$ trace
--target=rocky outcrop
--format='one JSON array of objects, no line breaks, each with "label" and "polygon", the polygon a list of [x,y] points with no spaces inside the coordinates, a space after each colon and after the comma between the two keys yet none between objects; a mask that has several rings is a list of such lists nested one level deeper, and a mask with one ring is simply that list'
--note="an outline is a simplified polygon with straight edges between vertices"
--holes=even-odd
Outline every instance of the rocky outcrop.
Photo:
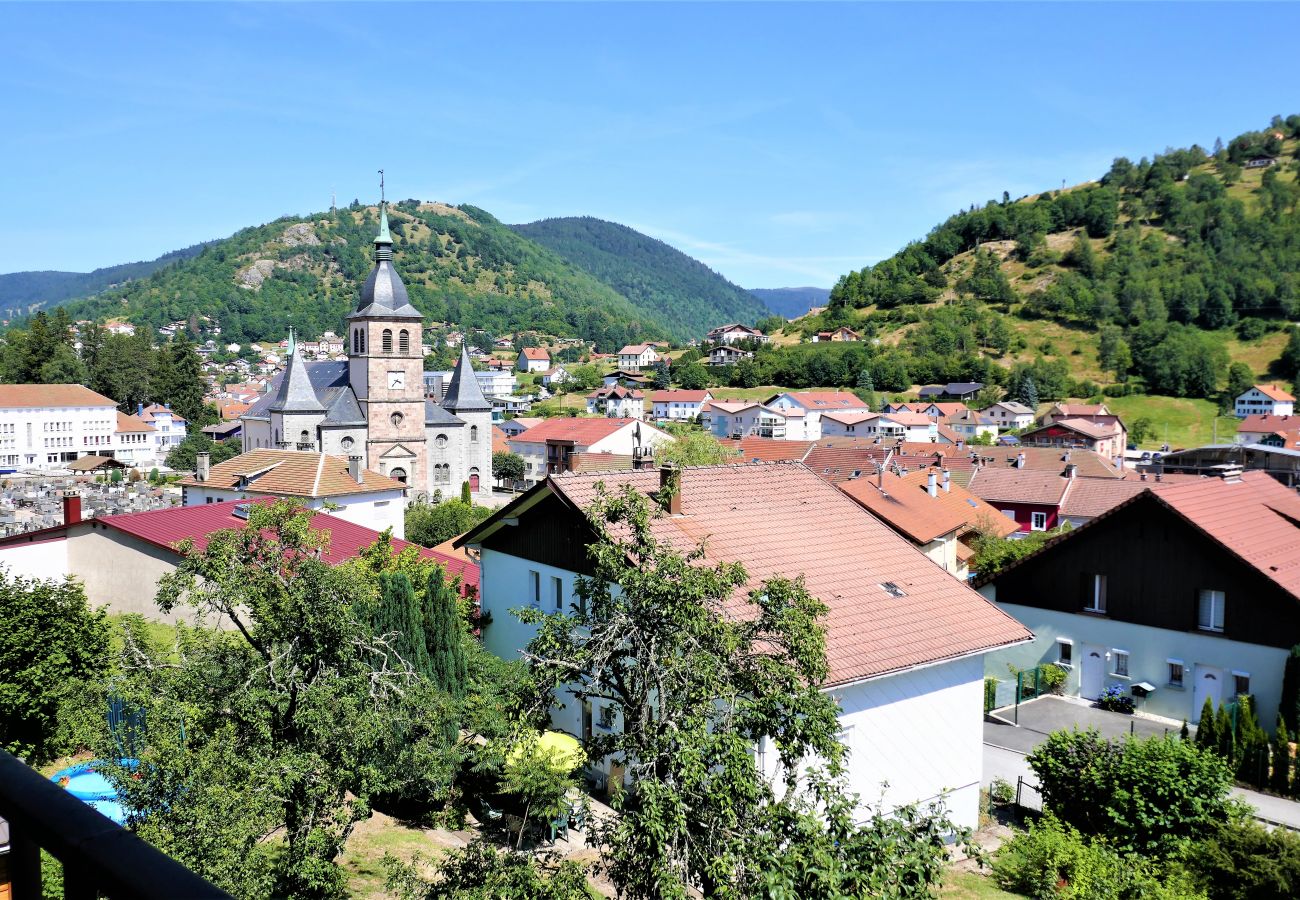
[{"label": "rocky outcrop", "polygon": [[316,234],[311,223],[298,223],[287,227],[281,237],[281,242],[285,247],[308,246],[318,246],[322,243]]}]

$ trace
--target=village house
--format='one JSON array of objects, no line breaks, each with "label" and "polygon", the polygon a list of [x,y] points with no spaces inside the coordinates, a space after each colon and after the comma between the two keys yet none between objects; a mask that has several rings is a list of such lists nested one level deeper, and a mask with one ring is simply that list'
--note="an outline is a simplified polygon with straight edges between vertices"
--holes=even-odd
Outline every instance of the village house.
[{"label": "village house", "polygon": [[918,397],[923,401],[928,401],[948,399],[961,401],[967,403],[975,399],[976,395],[986,386],[982,383],[976,382],[967,383],[961,382],[952,382],[941,386],[930,386],[922,387],[918,392]]},{"label": "village house", "polygon": [[1016,524],[988,504],[959,486],[954,486],[948,469],[932,466],[908,472],[887,464],[872,477],[863,477],[835,482],[842,492],[911,542],[932,561],[963,582],[969,575],[968,563],[975,553],[975,538],[983,531],[1004,538],[1016,530]]},{"label": "village house", "polygon": [[1022,669],[1050,662],[1067,668],[1066,693],[1094,700],[1111,684],[1138,697],[1139,709],[1177,721],[1197,722],[1207,697],[1216,706],[1246,694],[1254,696],[1261,726],[1271,730],[1276,718],[1286,657],[1300,635],[1300,497],[1263,473],[1230,474],[1225,478],[1204,478],[1142,491],[1081,528],[1066,533],[1000,573],[977,583],[981,591],[1035,632],[1033,643],[986,657],[988,675],[1005,679],[1008,663]]},{"label": "village house", "polygon": [[1019,436],[1021,445],[1070,449],[1085,449],[1122,462],[1125,450],[1126,431],[1117,418],[1111,425],[1083,418],[1057,418],[1037,427],[1025,430]]},{"label": "village house", "polygon": [[135,416],[153,428],[153,455],[156,460],[163,462],[173,448],[183,442],[187,434],[187,422],[165,405],[153,404],[149,406],[139,405]]},{"label": "village house", "polygon": [[813,335],[811,339],[811,343],[836,342],[856,342],[861,340],[859,333],[846,326],[842,326],[836,329],[828,331],[820,331]]},{"label": "village house", "polygon": [[1293,449],[1300,449],[1300,418],[1292,414],[1278,415],[1265,414],[1259,415],[1248,415],[1238,426],[1236,441],[1242,444],[1256,444]]},{"label": "village house", "polygon": [[697,419],[700,415],[703,405],[714,398],[709,390],[679,390],[658,390],[651,393],[649,398],[652,405],[652,414],[654,419],[660,421],[689,421]]},{"label": "village house", "polygon": [[589,414],[602,415],[614,418],[622,418],[643,419],[645,395],[639,390],[628,388],[618,384],[614,384],[596,390],[586,396],[586,409]]},{"label": "village house", "polygon": [[867,403],[853,393],[842,391],[801,391],[779,393],[764,401],[764,405],[787,416],[787,438],[815,440],[822,435],[822,415],[829,411],[841,412],[850,411],[867,412],[869,408]]},{"label": "village house", "polygon": [[828,437],[876,435],[876,422],[881,418],[881,414],[858,410],[850,411],[827,411],[820,413],[820,428],[817,438]]},{"label": "village house", "polygon": [[712,400],[701,405],[700,424],[717,438],[737,440],[749,436],[783,439],[787,438],[787,416],[781,412],[754,401],[726,401]]},{"label": "village house", "polygon": [[936,401],[923,406],[916,404],[919,408],[894,410],[902,412],[912,411],[921,413],[937,420],[942,421],[951,416],[959,415],[968,411],[966,404],[958,401]]},{"label": "village house", "polygon": [[1105,404],[1088,404],[1056,403],[1051,406],[1042,418],[1042,424],[1049,424],[1069,420],[1082,420],[1102,428],[1095,433],[1108,433],[1112,436],[1111,442],[1116,448],[1115,452],[1107,455],[1112,458],[1121,457],[1127,446],[1127,429],[1118,415],[1110,410]]},{"label": "village house", "polygon": [[972,410],[967,409],[961,412],[947,416],[942,420],[945,425],[968,442],[983,438],[995,438],[998,434],[998,425],[995,420],[985,417],[981,414]]},{"label": "village house", "polygon": [[548,474],[571,471],[596,471],[629,469],[652,461],[656,447],[674,440],[672,436],[650,424],[629,418],[578,418],[563,417],[545,419],[509,440],[510,450],[524,458],[525,482],[531,484],[544,480]]},{"label": "village house", "polygon": [[1294,405],[1295,399],[1293,395],[1274,384],[1256,385],[1235,398],[1235,415],[1239,418],[1262,415],[1279,416],[1289,416],[1294,414]]},{"label": "village house", "polygon": [[[154,620],[174,622],[190,617],[186,612],[163,613],[154,603],[160,577],[175,571],[182,557],[176,545],[188,539],[201,551],[215,530],[245,527],[249,503],[270,501],[228,501],[81,519],[81,497],[74,495],[64,497],[64,520],[62,525],[0,538],[0,564],[14,574],[43,579],[73,577],[83,586],[91,605],[117,613],[137,613]],[[318,511],[311,519],[311,528],[329,541],[321,557],[334,566],[354,558],[381,538],[381,533],[330,514]],[[413,546],[422,557],[442,563],[450,575],[461,577],[464,590],[477,592],[479,567],[462,559],[392,539],[394,553]]]},{"label": "village house", "polygon": [[523,347],[519,353],[516,366],[519,371],[527,373],[547,371],[551,366],[551,362],[549,352],[543,348],[537,347]]},{"label": "village house", "polygon": [[730,345],[749,340],[765,344],[769,338],[760,330],[741,324],[734,323],[711,329],[706,336],[706,341],[710,343],[726,344]]},{"label": "village house", "polygon": [[917,442],[930,442],[936,439],[938,434],[938,422],[923,413],[895,412],[881,415],[874,425],[877,434],[894,439]]},{"label": "village house", "polygon": [[347,458],[309,451],[257,449],[211,466],[209,453],[198,453],[195,472],[181,481],[183,507],[262,497],[299,500],[308,508],[326,511],[334,516],[378,532],[390,528],[395,537],[404,538],[404,519],[407,485],[362,467],[359,454]]},{"label": "village house", "polygon": [[748,351],[742,351],[728,345],[719,345],[710,350],[709,359],[709,364],[713,366],[727,366],[734,365],[744,359],[753,358],[754,354]]},{"label": "village house", "polygon": [[1003,430],[1018,430],[1031,426],[1034,421],[1034,411],[1027,406],[1016,401],[1005,400],[991,405],[980,411],[982,416],[993,421]]},{"label": "village house", "polygon": [[540,378],[542,385],[550,388],[564,384],[572,379],[571,373],[562,365],[558,365],[542,372]]},{"label": "village house", "polygon": [[499,430],[509,438],[514,437],[531,427],[543,421],[543,417],[525,417],[518,416],[505,420],[496,426]]},{"label": "village house", "polygon": [[636,372],[649,367],[660,359],[660,355],[652,344],[645,343],[625,346],[618,351],[618,362],[619,368],[625,371]]},{"label": "village house", "polygon": [[[656,537],[685,552],[702,544],[705,565],[739,561],[751,579],[746,591],[770,576],[803,577],[810,592],[828,606],[826,644],[829,674],[823,686],[839,703],[849,790],[886,809],[945,798],[954,822],[967,828],[977,824],[982,766],[982,698],[985,654],[1031,640],[1028,630],[930,561],[908,541],[807,469],[795,464],[755,464],[583,475],[557,475],[510,504],[455,542],[480,552],[482,608],[492,618],[482,631],[485,646],[498,656],[515,660],[535,632],[509,611],[523,603],[544,612],[565,611],[575,603],[575,579],[593,573],[585,548],[597,536],[585,513],[601,488],[616,492],[626,485],[661,502],[664,514],[651,521]],[[576,701],[564,690],[550,713],[551,726],[586,739],[596,727],[619,728],[619,711],[598,700]],[[776,754],[766,738],[754,750],[763,773],[776,774]],[[617,787],[625,782],[624,770],[613,759],[591,761]],[[744,594],[731,601],[735,614],[745,615]]]}]

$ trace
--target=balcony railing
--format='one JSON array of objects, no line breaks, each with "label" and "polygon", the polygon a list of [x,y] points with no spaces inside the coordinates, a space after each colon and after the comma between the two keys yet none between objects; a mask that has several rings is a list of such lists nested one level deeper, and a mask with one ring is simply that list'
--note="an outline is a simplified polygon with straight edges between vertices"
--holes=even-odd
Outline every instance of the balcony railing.
[{"label": "balcony railing", "polygon": [[64,900],[92,900],[96,898],[156,900],[230,898],[227,894],[90,807],[7,752],[0,750],[0,816],[9,823],[9,867],[13,900],[38,900],[42,897],[41,847],[63,863]]}]

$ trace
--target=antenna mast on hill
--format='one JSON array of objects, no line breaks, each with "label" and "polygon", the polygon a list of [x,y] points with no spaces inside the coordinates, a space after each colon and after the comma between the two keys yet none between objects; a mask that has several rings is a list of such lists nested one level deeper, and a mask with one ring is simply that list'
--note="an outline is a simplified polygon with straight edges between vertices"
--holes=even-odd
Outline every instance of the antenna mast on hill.
[{"label": "antenna mast on hill", "polygon": [[332,186],[331,193],[331,205],[330,210],[332,214],[337,212],[336,205],[336,191]]}]

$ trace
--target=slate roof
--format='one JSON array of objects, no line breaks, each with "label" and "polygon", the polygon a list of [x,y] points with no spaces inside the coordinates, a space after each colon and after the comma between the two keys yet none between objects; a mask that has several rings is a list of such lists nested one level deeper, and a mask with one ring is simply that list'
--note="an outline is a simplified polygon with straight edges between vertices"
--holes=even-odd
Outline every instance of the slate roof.
[{"label": "slate roof", "polygon": [[[98,517],[94,522],[134,536],[157,547],[174,551],[177,544],[187,538],[193,540],[195,549],[202,550],[207,544],[208,536],[217,530],[246,527],[246,520],[234,514],[237,506],[250,501],[226,501],[217,503]],[[354,558],[380,538],[379,532],[324,513],[316,513],[311,520],[313,530],[326,533],[330,542],[321,557],[327,564],[336,565]],[[477,591],[479,583],[479,567],[475,564],[395,538],[391,541],[394,555],[413,546],[423,558],[434,560],[444,565],[449,574],[461,576],[463,584]]]},{"label": "slate roof", "polygon": [[[942,472],[932,468],[899,475],[887,472],[878,478],[862,478],[837,483],[839,490],[915,543],[923,545],[949,533],[981,527],[993,528],[999,536],[1004,537],[1017,530],[1017,525],[992,506],[954,483],[946,492],[942,485]],[[928,480],[932,471],[936,478],[936,496],[928,495]]]},{"label": "slate roof", "polygon": [[290,355],[272,404],[268,407],[268,411],[307,412],[324,412],[325,408],[312,384],[300,351],[296,347]]},{"label": "slate roof", "polygon": [[[782,463],[684,468],[681,473],[682,515],[654,519],[655,534],[680,551],[690,551],[703,541],[706,562],[740,561],[751,579],[728,606],[735,616],[752,614],[744,594],[767,578],[804,576],[809,591],[829,607],[825,622],[830,687],[1028,641],[1032,636],[1024,626],[921,554],[911,543],[800,465]],[[580,510],[587,508],[601,483],[613,490],[626,483],[646,494],[659,490],[658,470],[592,475],[560,474],[542,486]],[[883,587],[886,582],[898,587],[900,597]]]},{"label": "slate roof", "polygon": [[116,401],[95,392],[79,384],[2,384],[0,388],[0,409],[29,408],[93,407],[116,406]]},{"label": "slate roof", "polygon": [[404,491],[407,485],[368,469],[364,470],[363,481],[360,485],[350,477],[347,458],[315,452],[264,448],[252,450],[212,466],[208,478],[202,481],[191,475],[179,482],[184,486],[236,489],[247,479],[247,491],[271,495],[315,498],[384,491]]},{"label": "slate roof", "polygon": [[473,369],[466,345],[462,342],[460,358],[453,372],[451,380],[443,399],[443,407],[453,413],[463,411],[469,412],[490,410],[491,406],[483,393]]},{"label": "slate roof", "polygon": [[411,305],[406,288],[392,263],[391,254],[392,241],[388,231],[386,208],[381,205],[381,219],[380,232],[375,239],[374,266],[362,288],[356,308],[347,318],[352,319],[368,317],[423,319],[422,314]]}]

